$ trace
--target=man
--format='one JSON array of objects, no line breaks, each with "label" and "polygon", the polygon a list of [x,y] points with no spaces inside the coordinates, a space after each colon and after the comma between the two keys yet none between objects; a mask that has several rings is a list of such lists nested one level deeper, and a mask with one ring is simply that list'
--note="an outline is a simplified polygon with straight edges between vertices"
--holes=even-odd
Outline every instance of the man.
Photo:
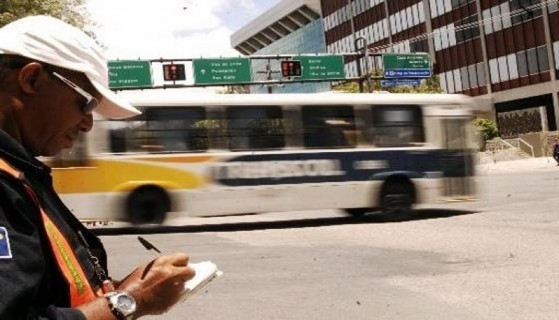
[{"label": "man", "polygon": [[133,271],[123,281],[111,281],[106,270],[106,255],[100,240],[88,231],[61,202],[52,187],[50,169],[34,157],[41,156],[53,156],[65,148],[70,148],[80,132],[88,132],[93,127],[92,110],[110,118],[123,118],[138,114],[138,110],[117,98],[108,88],[108,72],[106,62],[97,44],[82,31],[59,20],[45,16],[33,16],[18,20],[0,29],[0,319],[131,319],[150,314],[162,314],[181,299],[185,281],[193,277],[194,271],[188,265],[188,257],[181,253],[161,257]]}]

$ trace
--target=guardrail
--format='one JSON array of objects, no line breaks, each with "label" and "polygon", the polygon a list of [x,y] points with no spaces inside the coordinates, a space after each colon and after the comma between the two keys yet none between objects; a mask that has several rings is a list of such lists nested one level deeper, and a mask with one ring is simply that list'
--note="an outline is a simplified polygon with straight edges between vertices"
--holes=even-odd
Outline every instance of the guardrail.
[{"label": "guardrail", "polygon": [[[504,145],[508,147],[508,149],[511,149],[524,152],[521,147],[522,144],[528,147],[530,150],[531,157],[534,157],[535,155],[534,151],[534,147],[521,138],[515,138],[513,139],[517,144],[518,142],[518,146],[515,146],[509,142],[503,139],[502,138],[500,142]],[[502,150],[507,149],[505,148],[498,148]]]},{"label": "guardrail", "polygon": [[533,146],[528,143],[522,139],[521,138],[517,138],[517,140],[521,143],[522,143],[527,146],[530,150],[531,152],[531,156],[534,157],[534,150]]}]

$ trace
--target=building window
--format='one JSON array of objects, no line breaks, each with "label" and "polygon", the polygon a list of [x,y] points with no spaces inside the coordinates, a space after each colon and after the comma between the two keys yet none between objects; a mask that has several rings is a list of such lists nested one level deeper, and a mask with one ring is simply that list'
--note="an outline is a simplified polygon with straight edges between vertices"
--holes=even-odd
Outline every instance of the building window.
[{"label": "building window", "polygon": [[556,70],[559,70],[559,40],[558,42],[554,42],[553,47],[554,54],[555,58],[555,66]]},{"label": "building window", "polygon": [[410,52],[414,53],[419,52],[427,52],[429,51],[428,46],[428,40],[426,39],[421,39],[423,40],[418,40],[411,42],[410,43]]},{"label": "building window", "polygon": [[448,91],[449,93],[453,93],[457,90],[455,90],[454,81],[454,75],[452,71],[448,71],[447,73],[446,71],[446,77],[447,81]]},{"label": "building window", "polygon": [[546,46],[539,46],[541,47],[531,49],[500,57],[489,61],[491,82],[492,84],[530,75],[535,74],[549,70],[548,56]]},{"label": "building window", "polygon": [[494,84],[498,83],[500,81],[499,78],[499,68],[497,59],[490,59],[489,62],[490,73],[491,83]]},{"label": "building window", "polygon": [[465,5],[469,3],[474,2],[474,0],[451,0],[452,8],[453,9],[455,9]]},{"label": "building window", "polygon": [[419,16],[419,22],[421,23],[425,22],[425,14],[423,5],[421,4],[422,5],[417,5]]},{"label": "building window", "polygon": [[446,79],[446,74],[444,73],[440,73],[442,74],[439,74],[441,88],[443,91],[444,92],[448,92],[448,89]]},{"label": "building window", "polygon": [[509,71],[508,67],[507,58],[506,56],[502,56],[497,59],[498,63],[499,72],[499,76],[500,82],[503,82],[509,80]]},{"label": "building window", "polygon": [[459,69],[454,69],[453,71],[453,75],[455,88],[455,92],[458,92],[463,90],[462,82]]},{"label": "building window", "polygon": [[491,17],[491,10],[489,9],[487,9],[482,12],[482,17],[484,25],[484,30],[485,34],[489,34],[493,32],[492,22]]},{"label": "building window", "polygon": [[514,79],[518,78],[518,69],[517,65],[516,56],[515,54],[511,54],[506,56],[508,65],[509,75],[509,79]]},{"label": "building window", "polygon": [[487,84],[486,80],[485,67],[484,63],[479,63],[476,65],[478,81],[478,86],[483,86]]},{"label": "building window", "polygon": [[521,51],[517,53],[516,52],[516,57],[518,69],[518,73],[519,77],[529,76],[526,54],[526,51]]},{"label": "building window", "polygon": [[438,14],[436,0],[429,0],[430,8],[431,17],[433,17],[433,18],[438,16]]},{"label": "building window", "polygon": [[438,15],[442,15],[446,13],[447,11],[445,7],[445,2],[449,0],[437,0],[437,9]]},{"label": "building window", "polygon": [[473,15],[468,17],[457,23],[456,30],[456,43],[460,43],[468,40],[474,38],[479,37],[479,29],[477,21],[477,15]]},{"label": "building window", "polygon": [[433,31],[434,36],[434,40],[435,50],[437,51],[456,45],[457,42],[455,29],[454,24],[450,24],[437,29]]},{"label": "building window", "polygon": [[463,90],[466,90],[470,88],[470,81],[468,71],[468,67],[464,67],[460,68],[460,75],[461,77]]},{"label": "building window", "polygon": [[489,34],[511,26],[510,8],[508,2],[504,2],[499,5],[497,5],[483,11],[482,14],[484,22],[484,28],[485,34]]},{"label": "building window", "polygon": [[513,24],[517,24],[538,17],[542,15],[542,10],[540,6],[540,0],[510,0],[510,6],[511,12],[516,12],[511,18]]},{"label": "building window", "polygon": [[478,79],[476,71],[476,66],[474,65],[469,65],[467,68],[468,78],[469,76],[469,82],[470,88],[474,88],[478,87]]},{"label": "building window", "polygon": [[528,70],[530,75],[539,73],[538,64],[538,59],[537,50],[534,48],[527,50],[527,51]]},{"label": "building window", "polygon": [[549,62],[548,58],[547,47],[544,45],[537,48],[538,60],[538,64],[539,72],[549,71]]}]

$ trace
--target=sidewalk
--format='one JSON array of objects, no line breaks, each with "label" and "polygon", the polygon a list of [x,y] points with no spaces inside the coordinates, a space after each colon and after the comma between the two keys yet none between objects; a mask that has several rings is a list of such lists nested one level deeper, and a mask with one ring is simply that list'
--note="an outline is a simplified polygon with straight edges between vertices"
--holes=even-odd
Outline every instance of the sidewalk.
[{"label": "sidewalk", "polygon": [[555,170],[559,170],[557,163],[552,157],[539,157],[537,158],[532,158],[516,160],[504,161],[499,161],[492,163],[487,163],[476,166],[476,174],[481,175],[491,174],[496,173],[515,172],[524,171],[538,171]]}]

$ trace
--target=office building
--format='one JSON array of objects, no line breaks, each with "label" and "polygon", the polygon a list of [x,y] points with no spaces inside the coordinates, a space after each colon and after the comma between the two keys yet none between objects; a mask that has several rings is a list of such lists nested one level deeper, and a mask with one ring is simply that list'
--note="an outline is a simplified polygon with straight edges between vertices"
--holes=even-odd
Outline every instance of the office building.
[{"label": "office building", "polygon": [[[475,97],[480,108],[486,110],[497,119],[502,135],[511,136],[536,130],[556,130],[559,122],[559,105],[558,101],[559,83],[557,76],[559,69],[559,5],[558,0],[336,0],[322,0],[321,4],[327,52],[334,53],[354,51],[354,38],[365,38],[372,53],[388,52],[403,53],[427,52],[430,56],[435,74],[439,76],[442,90],[449,93],[462,93]],[[357,75],[357,61],[351,61],[346,66],[346,77]],[[380,58],[371,58],[370,64],[377,68],[382,65]]]},{"label": "office building", "polygon": [[[320,0],[290,0],[281,2],[231,35],[231,46],[244,55],[257,56],[265,56],[283,54],[299,54],[304,53],[313,54],[326,52],[320,5]],[[251,85],[251,93],[285,93],[294,92],[305,93],[326,91],[330,90],[330,82],[317,82],[313,83],[297,83],[271,86]],[[280,60],[276,59],[265,59],[261,60],[252,60],[252,66],[253,81],[277,80],[281,79]]]}]

